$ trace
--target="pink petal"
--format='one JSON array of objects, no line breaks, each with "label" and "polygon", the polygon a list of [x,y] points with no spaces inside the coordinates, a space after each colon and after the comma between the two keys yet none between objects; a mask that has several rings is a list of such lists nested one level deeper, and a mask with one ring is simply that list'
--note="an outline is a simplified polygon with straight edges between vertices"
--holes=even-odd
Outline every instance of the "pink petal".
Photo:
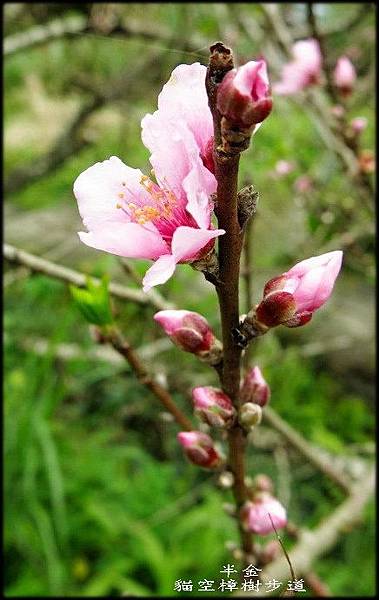
[{"label": "pink petal", "polygon": [[170,254],[165,255],[160,257],[146,273],[143,279],[143,291],[145,292],[149,291],[152,287],[166,282],[173,274],[175,270],[177,262],[174,257],[174,256]]},{"label": "pink petal", "polygon": [[88,233],[84,232],[79,232],[79,236],[82,242],[91,247],[124,257],[137,258],[155,259],[168,251],[167,245],[163,240],[159,233],[146,229],[142,226],[135,223],[110,223],[108,222],[100,229]]},{"label": "pink petal", "polygon": [[84,225],[90,230],[102,228],[105,223],[127,223],[131,218],[121,209],[116,207],[120,204],[125,200],[135,202],[134,196],[140,199],[142,204],[149,202],[149,195],[140,184],[142,173],[139,169],[134,169],[124,164],[118,157],[112,156],[110,159],[94,164],[79,175],[74,184],[74,194],[77,200],[79,209]]},{"label": "pink petal", "polygon": [[184,262],[195,258],[199,251],[205,247],[209,241],[225,233],[225,230],[215,230],[197,229],[185,226],[179,226],[174,233],[172,241],[172,252],[175,257],[176,262]]},{"label": "pink petal", "polygon": [[206,67],[197,62],[189,65],[185,64],[181,64],[174,69],[169,80],[164,86],[158,98],[158,110],[171,115],[174,121],[181,120],[186,124],[194,136],[198,147],[203,151],[210,137],[213,137],[213,122],[208,103],[205,85]]}]

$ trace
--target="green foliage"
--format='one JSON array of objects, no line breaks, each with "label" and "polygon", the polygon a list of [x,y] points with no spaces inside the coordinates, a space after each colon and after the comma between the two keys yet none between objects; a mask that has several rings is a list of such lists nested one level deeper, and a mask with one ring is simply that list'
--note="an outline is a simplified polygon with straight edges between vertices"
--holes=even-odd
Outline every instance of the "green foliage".
[{"label": "green foliage", "polygon": [[104,276],[101,282],[97,283],[89,277],[87,279],[87,289],[79,288],[75,286],[70,286],[70,291],[76,305],[82,314],[88,322],[100,326],[110,325],[113,321],[110,299],[108,288],[108,278]]}]

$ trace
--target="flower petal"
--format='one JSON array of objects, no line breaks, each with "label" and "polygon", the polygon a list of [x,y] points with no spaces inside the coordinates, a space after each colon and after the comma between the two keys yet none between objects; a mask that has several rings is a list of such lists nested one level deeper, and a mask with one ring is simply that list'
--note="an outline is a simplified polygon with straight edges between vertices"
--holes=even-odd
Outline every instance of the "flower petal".
[{"label": "flower petal", "polygon": [[168,249],[167,245],[158,232],[151,231],[142,226],[132,222],[126,223],[111,223],[107,222],[101,230],[97,229],[88,233],[84,232],[79,232],[79,236],[82,242],[91,247],[124,257],[135,258],[155,259],[162,255],[167,253]]},{"label": "flower petal", "polygon": [[149,195],[140,183],[142,175],[142,171],[126,166],[117,156],[112,156],[110,159],[94,164],[79,175],[74,184],[73,191],[78,203],[78,207],[84,224],[89,230],[101,229],[105,223],[126,223],[130,221],[128,214],[116,206],[128,200],[141,205],[149,202]]},{"label": "flower petal", "polygon": [[179,226],[174,233],[172,241],[172,252],[175,257],[176,262],[184,262],[195,259],[200,250],[204,248],[211,240],[226,232],[223,230],[215,230],[197,229],[185,226]]},{"label": "flower petal", "polygon": [[143,279],[143,291],[146,292],[150,290],[154,286],[165,283],[173,274],[175,270],[177,261],[175,260],[174,256],[170,254],[165,255],[160,257],[154,264],[146,273]]}]

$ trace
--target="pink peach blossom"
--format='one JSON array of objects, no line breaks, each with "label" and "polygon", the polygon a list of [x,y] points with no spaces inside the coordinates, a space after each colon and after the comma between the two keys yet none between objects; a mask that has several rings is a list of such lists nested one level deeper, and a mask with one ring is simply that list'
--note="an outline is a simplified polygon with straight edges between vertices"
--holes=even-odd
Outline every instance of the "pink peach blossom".
[{"label": "pink peach blossom", "polygon": [[275,171],[278,176],[284,176],[290,173],[294,170],[295,166],[293,162],[285,160],[279,160],[275,165]]},{"label": "pink peach blossom", "polygon": [[277,529],[285,527],[287,523],[287,519],[286,510],[279,501],[268,493],[262,493],[256,495],[253,501],[247,501],[241,510],[241,520],[245,530],[260,535],[266,535],[274,532],[272,521]]},{"label": "pink peach blossom", "polygon": [[142,119],[142,140],[151,153],[150,161],[154,170],[155,181],[143,175],[141,171],[127,166],[116,156],[87,168],[74,182],[74,191],[81,216],[88,232],[79,232],[80,239],[89,246],[124,257],[150,259],[156,262],[145,274],[143,285],[145,291],[168,280],[174,272],[177,264],[192,262],[210,251],[216,237],[223,234],[224,230],[214,229],[211,220],[213,207],[210,196],[217,188],[210,157],[210,143],[213,133],[213,124],[205,88],[206,67],[198,63],[177,66],[158,97],[158,110]]},{"label": "pink peach blossom", "polygon": [[356,71],[353,64],[347,56],[341,56],[337,61],[333,74],[334,82],[335,85],[343,95],[347,96],[352,92],[356,79]]},{"label": "pink peach blossom", "polygon": [[283,67],[281,81],[273,85],[273,92],[279,95],[289,95],[294,94],[314,84],[318,84],[320,80],[322,60],[319,44],[316,39],[310,39],[299,41],[294,44],[292,48],[294,59]]},{"label": "pink peach blossom", "polygon": [[270,280],[265,286],[261,303],[256,308],[257,319],[269,327],[281,324],[291,327],[303,325],[310,320],[314,312],[326,302],[331,294],[342,263],[343,251],[333,251],[325,254],[307,259],[298,263],[287,272]]},{"label": "pink peach blossom", "polygon": [[269,115],[272,109],[272,99],[270,93],[266,62],[262,59],[257,61],[250,61],[241,67],[232,69],[227,73],[219,87],[217,94],[217,107],[220,113],[228,120],[246,127],[259,124]]}]

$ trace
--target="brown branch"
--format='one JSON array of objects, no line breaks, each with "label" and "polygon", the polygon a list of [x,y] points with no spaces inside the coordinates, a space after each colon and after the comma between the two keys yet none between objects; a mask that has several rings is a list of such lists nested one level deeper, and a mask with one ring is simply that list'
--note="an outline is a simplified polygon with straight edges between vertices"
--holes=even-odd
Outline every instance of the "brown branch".
[{"label": "brown branch", "polygon": [[158,77],[158,70],[152,67],[156,65],[157,57],[156,52],[152,51],[147,57],[137,63],[133,69],[128,69],[116,78],[108,83],[104,89],[91,89],[92,97],[85,105],[81,107],[71,122],[58,138],[51,149],[42,156],[37,158],[30,164],[23,166],[17,167],[5,178],[4,189],[6,194],[15,193],[25,186],[50,173],[63,164],[66,160],[94,142],[86,137],[83,132],[83,127],[87,121],[94,113],[105,105],[121,98],[128,92],[128,100],[132,89],[141,89],[132,85],[142,72],[154,74],[154,78]]},{"label": "brown branch", "polygon": [[[242,250],[243,236],[238,219],[237,189],[238,179],[239,154],[229,155],[220,149],[222,141],[221,136],[221,116],[217,109],[217,89],[224,76],[233,66],[233,58],[230,50],[221,43],[217,43],[210,47],[211,54],[206,79],[206,87],[214,124],[214,148],[215,174],[217,181],[217,206],[215,210],[219,227],[225,230],[225,234],[220,237],[218,246],[219,276],[220,283],[216,287],[220,307],[224,355],[223,356],[223,369],[220,380],[223,390],[231,399],[237,409],[239,405],[240,372],[241,350],[234,342],[232,332],[239,324],[239,278],[240,258]],[[247,498],[247,492],[245,484],[245,452],[246,440],[244,431],[237,422],[228,432],[229,452],[229,466],[234,476],[233,491],[238,511]],[[244,554],[252,555],[252,535],[244,531],[239,520],[240,533]]]},{"label": "brown branch", "polygon": [[125,358],[135,374],[139,382],[152,392],[155,397],[161,402],[167,411],[171,413],[178,424],[185,430],[192,430],[193,426],[191,422],[176,405],[168,391],[164,388],[150,375],[137,353],[126,339],[121,334],[117,329],[112,328],[111,331],[103,334],[103,339],[112,345],[112,346],[119,354]]},{"label": "brown branch", "polygon": [[[3,249],[3,254],[5,259],[12,263],[24,266],[34,272],[49,276],[80,287],[86,287],[87,283],[87,275],[33,255],[8,244],[4,244]],[[158,300],[156,296],[153,297],[138,290],[133,289],[114,282],[109,283],[109,290],[110,294],[118,298],[135,302],[144,305],[151,305],[160,310],[172,308],[171,304],[163,300],[162,298]],[[92,278],[96,283],[100,281],[96,278]]]},{"label": "brown branch", "polygon": [[287,423],[270,407],[266,406],[262,417],[276,430],[281,433],[284,438],[312,464],[319,470],[327,476],[346,493],[350,493],[352,485],[350,481],[344,474],[340,472],[326,459],[324,455],[320,456],[315,448],[308,443],[302,435],[301,435]]}]

